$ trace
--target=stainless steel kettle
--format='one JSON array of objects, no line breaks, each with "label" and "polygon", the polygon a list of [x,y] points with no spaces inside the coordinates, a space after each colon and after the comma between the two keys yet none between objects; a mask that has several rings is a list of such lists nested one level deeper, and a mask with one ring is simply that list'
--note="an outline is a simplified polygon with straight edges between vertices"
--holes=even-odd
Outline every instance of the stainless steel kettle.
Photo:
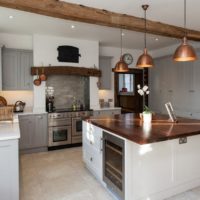
[{"label": "stainless steel kettle", "polygon": [[14,112],[23,112],[24,110],[24,106],[25,108],[26,103],[21,101],[17,101],[14,106]]}]

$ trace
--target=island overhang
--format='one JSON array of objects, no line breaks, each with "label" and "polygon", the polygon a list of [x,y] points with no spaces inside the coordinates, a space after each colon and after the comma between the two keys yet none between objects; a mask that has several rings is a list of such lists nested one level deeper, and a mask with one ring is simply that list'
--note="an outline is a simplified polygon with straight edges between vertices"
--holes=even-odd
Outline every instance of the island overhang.
[{"label": "island overhang", "polygon": [[200,120],[183,118],[178,116],[178,122],[174,123],[170,121],[167,115],[154,114],[153,119],[151,123],[145,123],[140,119],[139,114],[128,113],[128,114],[117,115],[111,116],[100,116],[96,117],[92,116],[84,120],[90,123],[113,133],[119,136],[132,141],[140,145],[147,144],[164,141],[172,139],[180,138],[200,134]]}]

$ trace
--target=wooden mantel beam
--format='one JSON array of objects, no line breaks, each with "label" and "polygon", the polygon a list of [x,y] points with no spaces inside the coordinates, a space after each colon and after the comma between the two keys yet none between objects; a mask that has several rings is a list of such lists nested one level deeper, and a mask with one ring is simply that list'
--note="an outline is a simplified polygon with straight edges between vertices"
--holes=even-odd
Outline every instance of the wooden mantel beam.
[{"label": "wooden mantel beam", "polygon": [[[110,27],[121,28],[134,31],[144,32],[144,19],[128,15],[116,13],[104,10],[88,7],[81,5],[69,3],[57,0],[0,0],[0,6],[10,8],[26,11],[62,19],[71,20],[93,24],[106,26]],[[147,26],[148,32],[152,34],[170,37],[178,38],[182,38],[184,34],[184,29],[180,27],[170,25],[154,21],[147,20]],[[200,31],[188,30],[188,39],[196,41],[200,41]]]}]

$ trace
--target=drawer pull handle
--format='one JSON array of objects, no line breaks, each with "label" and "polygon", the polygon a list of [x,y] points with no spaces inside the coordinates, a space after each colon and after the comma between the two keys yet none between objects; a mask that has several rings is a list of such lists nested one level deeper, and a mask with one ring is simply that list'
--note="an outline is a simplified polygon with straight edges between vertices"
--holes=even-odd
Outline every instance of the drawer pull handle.
[{"label": "drawer pull handle", "polygon": [[101,136],[100,143],[100,151],[103,151],[103,138]]}]

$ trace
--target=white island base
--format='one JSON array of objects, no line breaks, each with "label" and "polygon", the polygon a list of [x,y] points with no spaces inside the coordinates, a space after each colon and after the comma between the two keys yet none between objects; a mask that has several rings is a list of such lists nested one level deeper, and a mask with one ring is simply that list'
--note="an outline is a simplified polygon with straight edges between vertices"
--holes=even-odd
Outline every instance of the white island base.
[{"label": "white island base", "polygon": [[200,185],[200,135],[187,137],[187,143],[179,144],[179,139],[168,140],[166,141],[143,145],[140,145],[131,141],[120,137],[115,134],[105,130],[84,121],[83,126],[83,159],[89,169],[101,183],[105,185],[103,181],[103,163],[101,147],[102,148],[101,140],[103,131],[114,135],[124,140],[125,142],[125,200],[162,200],[183,192],[196,187]]},{"label": "white island base", "polygon": [[0,199],[3,200],[19,200],[19,144],[18,146],[20,136],[19,125],[18,123],[6,122],[0,122]]}]

